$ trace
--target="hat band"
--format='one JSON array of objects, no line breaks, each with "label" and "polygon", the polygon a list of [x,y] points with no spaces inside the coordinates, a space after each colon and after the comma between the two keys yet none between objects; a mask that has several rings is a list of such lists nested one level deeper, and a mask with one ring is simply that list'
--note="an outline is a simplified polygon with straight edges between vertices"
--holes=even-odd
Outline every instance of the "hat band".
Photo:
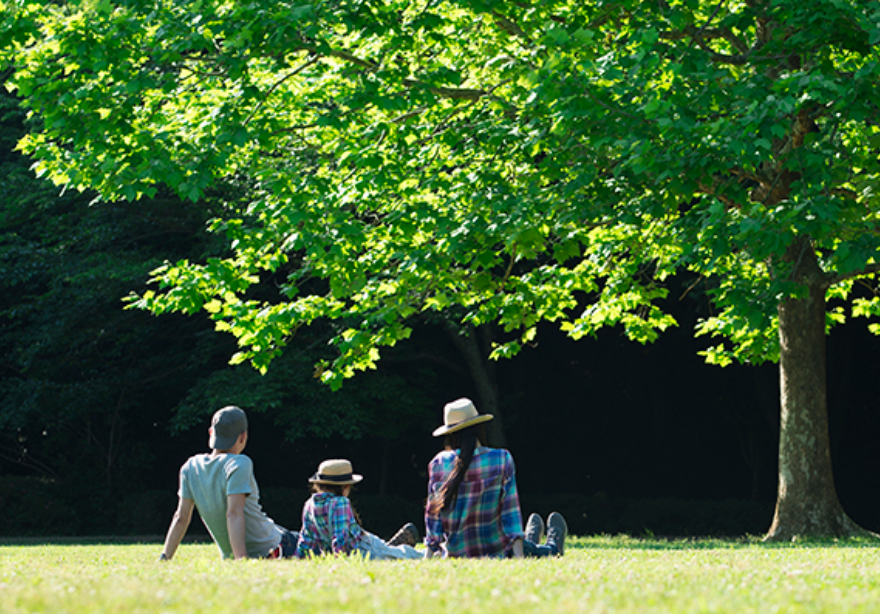
[{"label": "hat band", "polygon": [[480,422],[484,421],[488,415],[490,420],[492,416],[489,414],[477,414],[454,422],[448,423],[444,423],[445,428],[453,428],[461,426],[468,425],[473,422]]},{"label": "hat band", "polygon": [[352,473],[343,474],[339,475],[330,475],[318,473],[317,476],[319,480],[326,481],[335,482],[352,481]]}]

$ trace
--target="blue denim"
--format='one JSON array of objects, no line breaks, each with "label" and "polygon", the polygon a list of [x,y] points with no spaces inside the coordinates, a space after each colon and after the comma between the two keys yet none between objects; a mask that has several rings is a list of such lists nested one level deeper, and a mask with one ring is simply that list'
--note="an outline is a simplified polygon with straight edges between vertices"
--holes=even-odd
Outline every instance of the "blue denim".
[{"label": "blue denim", "polygon": [[296,551],[299,539],[299,533],[295,531],[291,531],[279,526],[282,533],[280,544],[282,558],[290,558],[295,556]]},{"label": "blue denim", "polygon": [[544,545],[535,543],[525,539],[523,541],[523,552],[525,557],[531,557],[536,558],[550,556],[555,556],[559,554],[558,548],[554,541],[548,539]]},{"label": "blue denim", "polygon": [[420,559],[424,558],[424,552],[418,550],[408,545],[389,546],[384,540],[367,531],[363,531],[364,538],[358,547],[358,551],[366,558],[373,559]]}]

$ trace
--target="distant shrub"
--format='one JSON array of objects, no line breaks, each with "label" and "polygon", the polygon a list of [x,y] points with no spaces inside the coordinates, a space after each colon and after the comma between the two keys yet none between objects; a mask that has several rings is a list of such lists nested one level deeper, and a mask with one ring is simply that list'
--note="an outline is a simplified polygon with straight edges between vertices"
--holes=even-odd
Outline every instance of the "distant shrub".
[{"label": "distant shrub", "polygon": [[763,533],[769,528],[773,511],[772,506],[752,501],[736,500],[707,501],[669,498],[655,499],[633,499],[609,497],[603,494],[587,495],[561,493],[544,495],[531,495],[522,498],[522,509],[525,522],[530,513],[536,512],[545,517],[552,511],[558,511],[564,515],[572,533],[577,535],[616,534],[671,536],[734,536]]},{"label": "distant shrub", "polygon": [[400,527],[409,522],[414,523],[419,529],[420,535],[424,538],[424,510],[421,502],[396,496],[366,495],[355,493],[352,498],[353,504],[361,519],[364,528],[384,539],[390,538]]},{"label": "distant shrub", "polygon": [[261,504],[267,515],[280,525],[290,530],[298,531],[301,525],[301,515],[304,502],[309,498],[310,494],[307,490],[275,487],[261,488]]},{"label": "distant shrub", "polygon": [[550,512],[557,511],[565,517],[571,534],[584,535],[607,533],[611,534],[620,532],[619,519],[624,505],[623,501],[610,499],[603,494],[587,495],[572,493],[556,493],[552,494],[520,496],[524,524],[531,513],[538,513],[545,519]]},{"label": "distant shrub", "polygon": [[0,537],[18,536],[64,535],[76,532],[81,524],[76,509],[64,498],[62,490],[56,482],[43,478],[27,476],[1,476],[0,481],[0,518],[4,519],[0,525]]},{"label": "distant shrub", "polygon": [[177,504],[177,497],[173,491],[165,490],[150,490],[128,496],[119,504],[118,520],[115,533],[122,535],[163,535],[167,529]]},{"label": "distant shrub", "polygon": [[[109,492],[98,488],[87,489],[83,484],[60,483],[42,478],[21,476],[1,476],[0,484],[0,537],[53,536],[164,535],[177,504],[176,492],[169,490],[147,490],[129,495],[119,500]],[[771,524],[773,505],[741,500],[708,501],[667,498],[660,499],[614,498],[601,493],[590,495],[575,493],[530,494],[521,498],[523,521],[534,511],[545,517],[554,510],[565,515],[571,533],[576,535],[615,534],[669,536],[735,536],[764,533]],[[369,495],[355,491],[351,498],[365,529],[384,538],[390,537],[405,523],[412,522],[424,532],[423,501],[395,496]],[[261,491],[261,501],[267,514],[280,525],[292,530],[300,529],[302,505],[311,494],[304,489],[266,488]],[[197,536],[207,533],[196,512],[188,535]]]},{"label": "distant shrub", "polygon": [[770,526],[773,510],[771,506],[752,501],[734,500],[730,499],[718,501],[668,499],[638,499],[628,501],[620,518],[620,532],[636,535],[649,534],[660,536],[733,536],[764,533]]}]

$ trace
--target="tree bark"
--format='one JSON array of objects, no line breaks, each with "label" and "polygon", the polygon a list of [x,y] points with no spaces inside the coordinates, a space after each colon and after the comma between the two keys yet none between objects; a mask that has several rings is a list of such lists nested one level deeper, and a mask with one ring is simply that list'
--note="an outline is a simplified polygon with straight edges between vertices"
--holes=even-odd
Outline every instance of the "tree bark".
[{"label": "tree bark", "polygon": [[478,394],[478,412],[486,414],[492,414],[495,418],[487,424],[487,434],[492,445],[498,447],[506,447],[506,442],[501,409],[498,400],[499,394],[495,371],[495,365],[488,358],[491,349],[492,333],[488,325],[483,325],[478,329],[470,325],[466,333],[447,323],[446,328],[454,344],[463,357],[475,386]]},{"label": "tree bark", "polygon": [[793,246],[794,277],[808,289],[805,296],[787,298],[778,306],[780,350],[779,370],[781,411],[777,502],[773,522],[764,540],[787,541],[800,537],[837,537],[868,534],[845,514],[839,501],[834,482],[829,441],[826,390],[825,333],[825,297],[827,285],[812,248],[807,240],[799,240]]}]

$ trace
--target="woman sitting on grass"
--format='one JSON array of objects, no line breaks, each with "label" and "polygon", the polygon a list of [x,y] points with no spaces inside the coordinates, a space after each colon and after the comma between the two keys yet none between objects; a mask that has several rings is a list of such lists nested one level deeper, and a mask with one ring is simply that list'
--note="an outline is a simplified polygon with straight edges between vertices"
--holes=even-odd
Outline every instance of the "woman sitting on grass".
[{"label": "woman sitting on grass", "polygon": [[490,556],[538,557],[563,554],[567,526],[562,516],[555,512],[548,516],[546,545],[540,544],[544,531],[544,522],[537,513],[531,515],[524,535],[512,456],[507,450],[487,447],[481,443],[486,441],[484,423],[494,418],[491,414],[479,414],[471,401],[463,398],[445,405],[444,424],[433,432],[434,436],[446,436],[445,449],[436,455],[429,465],[428,501],[425,515],[427,556],[475,557]]},{"label": "woman sitting on grass", "polygon": [[316,474],[309,480],[314,493],[304,506],[302,516],[302,527],[296,553],[299,558],[327,553],[342,554],[358,553],[368,558],[381,559],[424,558],[423,554],[412,547],[418,542],[418,532],[413,524],[406,524],[388,543],[362,529],[348,497],[354,484],[363,480],[361,475],[353,474],[351,463],[344,459],[332,459],[321,463]]}]

